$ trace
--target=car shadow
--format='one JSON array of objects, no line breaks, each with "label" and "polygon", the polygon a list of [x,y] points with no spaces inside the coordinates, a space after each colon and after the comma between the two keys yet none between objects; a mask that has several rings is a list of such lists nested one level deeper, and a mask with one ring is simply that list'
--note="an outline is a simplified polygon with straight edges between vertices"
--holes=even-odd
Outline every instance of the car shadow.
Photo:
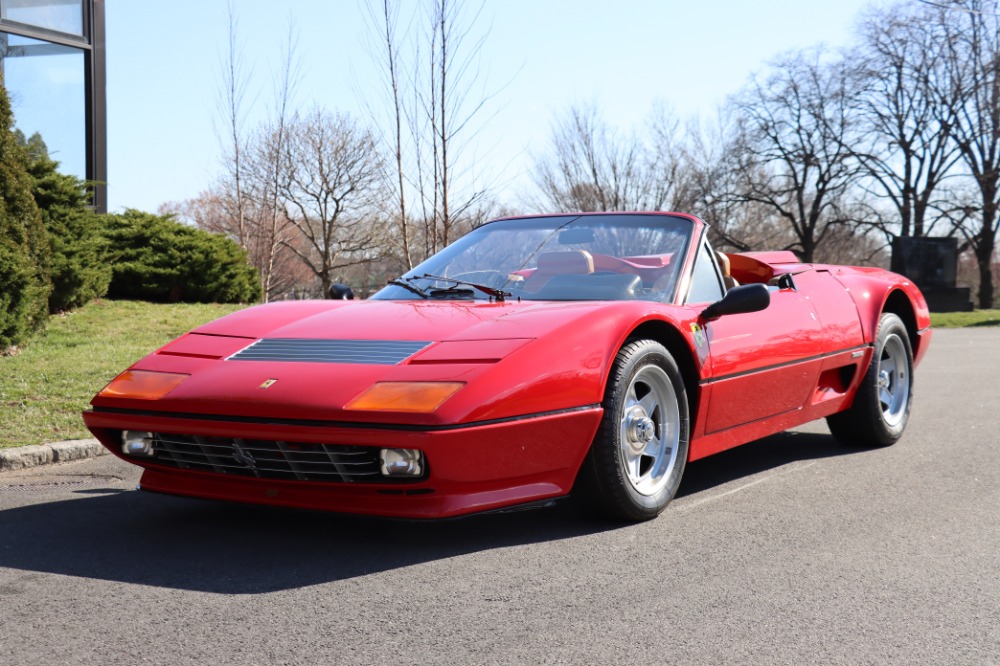
[{"label": "car shadow", "polygon": [[829,434],[787,431],[734,448],[691,463],[686,467],[681,485],[677,493],[678,498],[699,493],[722,485],[794,462],[849,455],[863,450],[849,448],[838,442]]},{"label": "car shadow", "polygon": [[[24,506],[0,512],[0,567],[177,589],[228,594],[258,594],[353,578],[477,552],[525,544],[575,538],[611,530],[642,528],[588,518],[569,502],[561,502],[551,509],[480,515],[454,520],[414,522],[369,518],[181,498],[109,488],[76,490],[76,499]],[[690,464],[679,494],[691,496],[726,483],[799,460],[850,454],[827,435],[784,433]]]}]

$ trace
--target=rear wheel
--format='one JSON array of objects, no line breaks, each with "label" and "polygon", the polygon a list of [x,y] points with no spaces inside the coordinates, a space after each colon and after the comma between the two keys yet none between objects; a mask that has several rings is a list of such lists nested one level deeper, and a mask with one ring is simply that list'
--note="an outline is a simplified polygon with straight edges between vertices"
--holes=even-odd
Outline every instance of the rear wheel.
[{"label": "rear wheel", "polygon": [[867,447],[884,447],[895,443],[902,435],[908,420],[912,399],[913,371],[912,353],[908,334],[902,321],[896,314],[884,313],[880,319],[873,356],[865,376],[857,391],[852,407],[845,411],[828,417],[827,422],[834,437],[845,444]]},{"label": "rear wheel", "polygon": [[689,433],[688,405],[685,388],[677,365],[667,350],[654,340],[638,340],[626,344],[618,353],[611,372],[603,403],[604,413],[602,422],[581,473],[583,490],[591,504],[601,513],[618,520],[641,521],[656,517],[673,498],[680,484],[688,453]]}]

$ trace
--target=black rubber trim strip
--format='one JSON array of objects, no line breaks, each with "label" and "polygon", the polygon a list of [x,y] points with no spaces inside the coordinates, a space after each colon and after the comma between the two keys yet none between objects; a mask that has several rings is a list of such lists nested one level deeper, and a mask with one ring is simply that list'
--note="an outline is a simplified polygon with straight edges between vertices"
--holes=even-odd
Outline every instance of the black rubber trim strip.
[{"label": "black rubber trim strip", "polygon": [[699,385],[703,386],[709,384],[758,373],[765,372],[808,362],[819,360],[849,352],[860,350],[873,347],[873,344],[864,344],[858,346],[846,348],[834,351],[786,362],[722,376],[700,381]]},{"label": "black rubber trim strip", "polygon": [[94,407],[91,411],[95,413],[135,416],[238,423],[247,423],[265,425],[379,430],[428,432],[457,430],[540,418],[584,411],[600,408],[600,403],[582,406],[516,416],[458,424],[434,425],[417,425],[296,419],[273,419],[258,417],[234,416],[188,413],[162,412],[150,410],[137,410],[102,407]]}]

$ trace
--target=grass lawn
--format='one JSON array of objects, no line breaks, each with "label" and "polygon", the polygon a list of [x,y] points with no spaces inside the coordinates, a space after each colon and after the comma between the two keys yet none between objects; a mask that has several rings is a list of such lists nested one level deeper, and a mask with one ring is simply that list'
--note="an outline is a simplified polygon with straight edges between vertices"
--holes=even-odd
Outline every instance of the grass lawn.
[{"label": "grass lawn", "polygon": [[978,310],[971,312],[931,313],[931,318],[932,326],[936,327],[947,328],[993,326],[1000,326],[1000,310],[996,309]]},{"label": "grass lawn", "polygon": [[140,358],[191,328],[239,309],[245,306],[210,304],[177,304],[165,305],[140,302],[103,300],[94,302],[72,313],[51,317],[46,331],[29,342],[16,356],[0,357],[0,448],[91,437],[79,416],[92,397],[120,372]]}]

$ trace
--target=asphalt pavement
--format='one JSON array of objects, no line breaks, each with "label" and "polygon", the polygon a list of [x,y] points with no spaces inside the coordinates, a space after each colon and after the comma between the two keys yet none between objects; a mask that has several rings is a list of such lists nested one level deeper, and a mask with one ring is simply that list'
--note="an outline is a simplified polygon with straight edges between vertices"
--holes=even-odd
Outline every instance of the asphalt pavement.
[{"label": "asphalt pavement", "polygon": [[1000,462],[997,457],[1000,416],[1000,329],[936,330],[930,353],[917,372],[913,412],[905,438],[887,450],[857,451],[837,445],[820,422],[689,465],[679,496],[658,520],[624,527],[585,519],[568,507],[429,523],[376,520],[167,497],[134,491],[138,470],[110,456],[0,474],[0,664],[714,664],[1000,664]]}]

